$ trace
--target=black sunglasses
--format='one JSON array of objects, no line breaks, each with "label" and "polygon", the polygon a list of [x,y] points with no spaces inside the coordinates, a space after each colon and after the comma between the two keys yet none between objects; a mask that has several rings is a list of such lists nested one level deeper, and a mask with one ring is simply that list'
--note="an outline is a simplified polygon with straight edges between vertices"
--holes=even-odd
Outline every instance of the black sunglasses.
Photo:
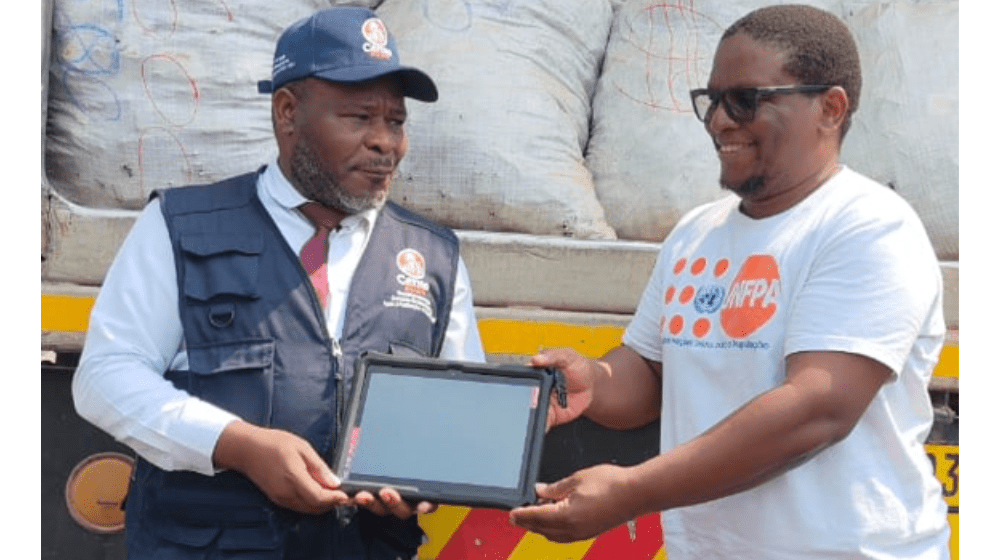
[{"label": "black sunglasses", "polygon": [[721,100],[727,114],[733,121],[739,124],[746,124],[753,121],[760,100],[774,95],[802,93],[816,93],[825,91],[834,86],[828,85],[795,85],[755,88],[734,88],[726,90],[694,89],[690,93],[695,115],[701,122],[708,122]]}]

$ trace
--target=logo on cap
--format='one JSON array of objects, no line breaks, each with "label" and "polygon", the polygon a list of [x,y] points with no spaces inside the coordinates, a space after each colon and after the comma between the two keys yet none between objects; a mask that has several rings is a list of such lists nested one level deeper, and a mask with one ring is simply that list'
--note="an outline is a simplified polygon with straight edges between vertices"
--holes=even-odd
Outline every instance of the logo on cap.
[{"label": "logo on cap", "polygon": [[387,48],[388,42],[388,30],[380,18],[369,18],[362,24],[362,34],[366,41],[362,46],[362,50],[374,58],[383,59],[390,59],[393,53]]}]

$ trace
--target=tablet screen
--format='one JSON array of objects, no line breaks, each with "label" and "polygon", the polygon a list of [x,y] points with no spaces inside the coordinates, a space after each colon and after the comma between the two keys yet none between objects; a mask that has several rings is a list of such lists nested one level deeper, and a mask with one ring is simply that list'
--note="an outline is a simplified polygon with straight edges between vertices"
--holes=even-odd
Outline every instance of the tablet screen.
[{"label": "tablet screen", "polygon": [[491,382],[485,375],[479,381],[382,373],[376,370],[369,373],[367,393],[356,436],[355,452],[350,468],[352,474],[510,488],[517,488],[521,479],[530,411],[537,406],[537,381],[526,379],[517,384]]},{"label": "tablet screen", "polygon": [[332,466],[347,493],[393,487],[406,499],[486,507],[510,508],[533,502],[549,400],[555,375],[552,371],[519,366],[482,364],[426,358],[408,358],[368,352],[359,359],[351,401]]}]

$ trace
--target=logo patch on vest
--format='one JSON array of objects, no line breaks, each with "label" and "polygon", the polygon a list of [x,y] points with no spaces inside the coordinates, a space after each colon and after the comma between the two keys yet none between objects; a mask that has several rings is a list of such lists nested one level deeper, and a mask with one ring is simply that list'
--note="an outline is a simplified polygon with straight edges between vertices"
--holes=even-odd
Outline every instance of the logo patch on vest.
[{"label": "logo patch on vest", "polygon": [[396,264],[401,273],[396,276],[396,281],[400,284],[400,288],[394,293],[390,299],[383,302],[383,306],[411,309],[424,313],[431,322],[435,322],[434,313],[434,307],[429,296],[429,283],[423,280],[426,274],[426,260],[420,252],[410,247],[399,252],[396,257]]}]

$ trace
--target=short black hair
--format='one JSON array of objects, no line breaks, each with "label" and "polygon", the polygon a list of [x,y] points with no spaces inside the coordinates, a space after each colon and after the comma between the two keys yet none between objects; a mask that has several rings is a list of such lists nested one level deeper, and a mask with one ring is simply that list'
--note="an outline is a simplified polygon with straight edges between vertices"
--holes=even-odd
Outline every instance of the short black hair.
[{"label": "short black hair", "polygon": [[720,42],[737,33],[742,33],[757,41],[774,46],[786,52],[787,60],[784,70],[805,84],[841,86],[847,94],[849,104],[841,132],[841,140],[850,126],[852,116],[858,107],[862,82],[860,59],[856,43],[846,24],[829,12],[807,5],[788,4],[765,7],[749,13],[730,26],[724,33]]}]

